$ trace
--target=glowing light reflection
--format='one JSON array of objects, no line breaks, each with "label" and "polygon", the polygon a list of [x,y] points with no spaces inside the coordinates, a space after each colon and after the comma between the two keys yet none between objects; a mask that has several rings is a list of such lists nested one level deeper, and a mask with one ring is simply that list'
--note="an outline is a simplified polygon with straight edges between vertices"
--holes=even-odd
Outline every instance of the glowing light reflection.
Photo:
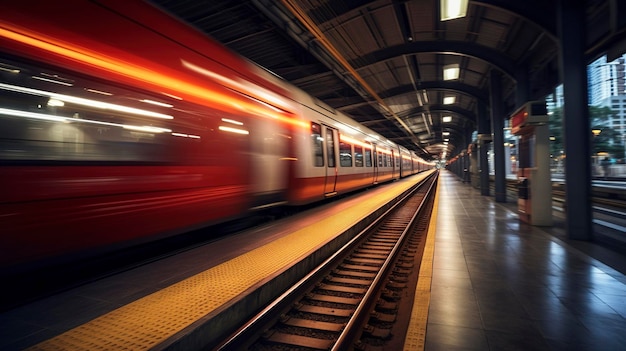
[{"label": "glowing light reflection", "polygon": [[231,123],[237,125],[243,125],[243,122],[238,121],[231,119],[225,118],[220,119],[224,122],[229,123]]},{"label": "glowing light reflection", "polygon": [[163,107],[172,108],[173,106],[173,105],[157,101],[147,99],[143,99],[139,101],[145,103]]},{"label": "glowing light reflection", "polygon": [[238,134],[247,135],[249,134],[249,131],[237,128],[235,128],[224,126],[219,126],[219,130]]},{"label": "glowing light reflection", "polygon": [[107,110],[111,110],[139,115],[148,117],[152,117],[166,119],[173,119],[173,116],[135,108],[126,106],[113,104],[100,101],[82,98],[61,94],[35,89],[1,83],[0,84],[0,88],[5,90],[18,92],[38,96],[47,96],[51,98],[65,102]]},{"label": "glowing light reflection", "polygon": [[0,114],[18,117],[58,122],[71,123],[85,123],[119,127],[126,129],[156,133],[171,132],[171,130],[165,128],[149,126],[139,126],[129,125],[107,122],[85,119],[52,115],[25,111],[0,108]]}]

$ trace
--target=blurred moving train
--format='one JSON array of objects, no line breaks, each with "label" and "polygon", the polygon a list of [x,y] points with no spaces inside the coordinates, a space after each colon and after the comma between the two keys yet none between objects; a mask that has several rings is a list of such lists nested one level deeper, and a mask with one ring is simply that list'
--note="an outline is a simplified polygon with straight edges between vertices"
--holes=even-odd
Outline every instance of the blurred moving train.
[{"label": "blurred moving train", "polygon": [[140,0],[98,1],[79,0],[49,1],[21,0],[4,3],[0,15],[0,233],[0,269],[4,272],[28,265],[83,255],[100,254],[232,219],[256,209],[280,205],[301,205],[433,168],[410,151],[395,144],[234,53],[156,7]]}]

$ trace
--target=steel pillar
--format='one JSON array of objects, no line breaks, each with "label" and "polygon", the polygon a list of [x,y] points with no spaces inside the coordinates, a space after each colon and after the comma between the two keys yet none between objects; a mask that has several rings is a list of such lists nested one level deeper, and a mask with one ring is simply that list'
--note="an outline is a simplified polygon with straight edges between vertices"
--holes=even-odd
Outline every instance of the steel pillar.
[{"label": "steel pillar", "polygon": [[490,73],[490,94],[491,118],[493,137],[494,164],[495,176],[495,198],[496,202],[506,202],[506,171],[504,153],[504,118],[502,92],[502,74],[496,70],[492,69]]},{"label": "steel pillar", "polygon": [[560,76],[563,83],[564,102],[563,113],[564,140],[566,157],[565,161],[566,219],[566,229],[569,239],[590,240],[592,235],[591,188],[590,142],[591,137],[588,107],[586,62],[584,57],[585,33],[585,9],[584,2],[578,1],[561,0],[559,4],[558,19],[558,25],[560,44]]}]

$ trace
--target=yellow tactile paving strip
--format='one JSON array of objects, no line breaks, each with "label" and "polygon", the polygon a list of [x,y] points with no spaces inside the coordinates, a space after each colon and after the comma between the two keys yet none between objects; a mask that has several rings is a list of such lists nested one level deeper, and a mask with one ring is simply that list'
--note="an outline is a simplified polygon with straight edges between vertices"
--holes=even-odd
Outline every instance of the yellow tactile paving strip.
[{"label": "yellow tactile paving strip", "polygon": [[[348,216],[344,213],[337,213],[318,222],[212,268],[101,316],[93,320],[34,346],[30,350],[146,350],[156,346],[202,317],[203,317],[268,277],[298,260],[311,251],[331,240],[339,232],[343,232],[355,222],[354,216]],[[352,213],[367,214],[379,207],[391,196],[397,196],[411,186],[414,182],[405,182],[406,187],[395,186],[383,194],[374,197],[351,208]],[[320,230],[320,228],[332,228],[337,230]]]},{"label": "yellow tactile paving strip", "polygon": [[[404,346],[404,351],[416,351],[425,349],[425,340],[431,291],[435,238],[435,233],[437,218],[439,198],[436,196],[434,204],[421,263],[417,285],[414,298],[414,302],[409,325],[407,329]],[[437,186],[437,194],[439,191],[439,183]]]}]

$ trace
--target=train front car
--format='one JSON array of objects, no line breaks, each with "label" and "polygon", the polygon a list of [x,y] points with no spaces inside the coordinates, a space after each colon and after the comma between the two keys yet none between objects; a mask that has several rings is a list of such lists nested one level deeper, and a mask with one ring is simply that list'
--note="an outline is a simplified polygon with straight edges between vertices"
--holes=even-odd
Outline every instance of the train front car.
[{"label": "train front car", "polygon": [[259,75],[255,67],[171,17],[141,1],[111,1],[103,2],[71,0],[53,2],[27,1],[5,3],[0,14],[0,232],[0,273],[14,273],[24,268],[98,254],[240,216],[251,207],[284,201],[289,163],[293,161],[290,143],[291,129],[302,123],[294,118],[284,91]]}]

